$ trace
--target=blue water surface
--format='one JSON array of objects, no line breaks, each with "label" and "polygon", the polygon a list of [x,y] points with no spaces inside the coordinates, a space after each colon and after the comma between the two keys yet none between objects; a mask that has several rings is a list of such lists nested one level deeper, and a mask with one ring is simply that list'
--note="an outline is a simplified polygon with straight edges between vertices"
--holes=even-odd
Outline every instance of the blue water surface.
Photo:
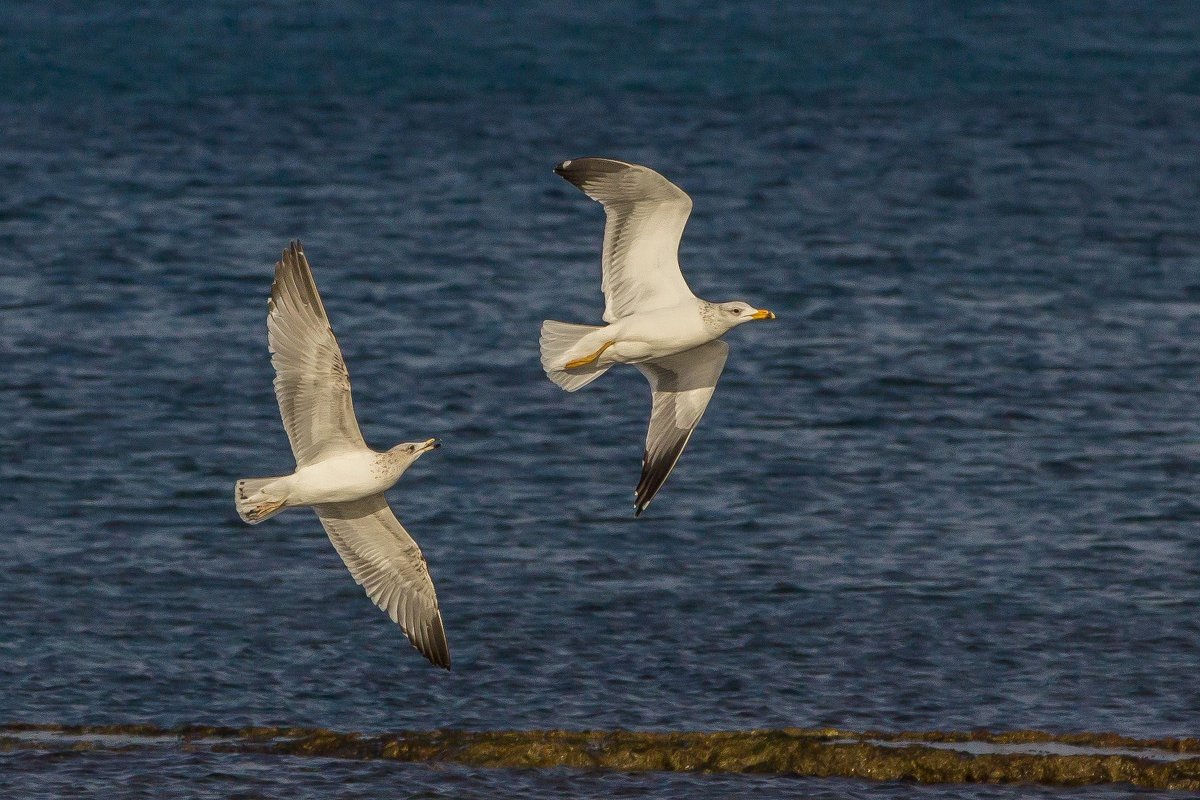
[{"label": "blue water surface", "polygon": [[[613,4],[532,1],[510,5],[164,1],[155,5],[6,3],[0,13],[0,402],[7,410],[0,434],[0,721],[297,724],[365,731],[442,727],[700,729],[830,725],[848,728],[1109,730],[1147,738],[1200,732],[1200,179],[1200,23],[1190,4]],[[264,316],[274,260],[291,237],[303,240],[348,364],[364,436],[376,447],[437,435],[445,447],[421,459],[388,496],[430,560],[456,669],[432,669],[352,582],[310,511],[294,511],[250,529],[233,513],[232,482],[293,467],[271,389]],[[698,295],[770,307],[780,319],[737,329],[720,388],[678,468],[642,519],[631,516],[650,396],[638,372],[623,368],[572,396],[547,381],[537,361],[540,320],[599,322],[602,210],[550,171],[559,160],[591,154],[643,162],[664,172],[695,198],[680,260]],[[240,790],[292,798],[329,796],[331,781],[397,796],[722,796],[750,792],[814,796],[951,797],[964,790],[777,779],[508,773],[413,765],[312,764],[158,752],[136,756],[4,754],[9,793],[226,796]],[[976,789],[969,797],[1014,797],[1029,790]]]}]

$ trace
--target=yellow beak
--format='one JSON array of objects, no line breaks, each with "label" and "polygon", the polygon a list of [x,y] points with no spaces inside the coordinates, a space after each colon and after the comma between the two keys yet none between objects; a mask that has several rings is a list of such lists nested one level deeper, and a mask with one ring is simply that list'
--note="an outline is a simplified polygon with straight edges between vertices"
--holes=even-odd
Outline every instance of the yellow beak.
[{"label": "yellow beak", "polygon": [[432,438],[423,443],[422,452],[440,447],[439,442],[434,438]]},{"label": "yellow beak", "polygon": [[776,315],[770,311],[765,309],[761,309],[754,312],[750,317],[750,319],[759,320],[769,319],[770,320],[776,319]]}]

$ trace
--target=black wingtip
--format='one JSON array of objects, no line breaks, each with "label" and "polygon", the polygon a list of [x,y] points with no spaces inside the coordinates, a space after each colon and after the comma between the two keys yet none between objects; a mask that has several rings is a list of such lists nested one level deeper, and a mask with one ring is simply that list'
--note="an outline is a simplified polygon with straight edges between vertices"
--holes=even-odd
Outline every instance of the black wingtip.
[{"label": "black wingtip", "polygon": [[289,242],[289,244],[283,251],[279,261],[276,265],[277,272],[282,267],[289,267],[299,264],[304,257],[303,247],[301,243],[297,238]]},{"label": "black wingtip", "polygon": [[431,664],[449,671],[451,670],[451,659],[449,647],[442,621],[439,613],[432,622],[427,624],[424,630],[426,635],[422,640],[409,636],[410,641],[427,659]]},{"label": "black wingtip", "polygon": [[644,477],[635,491],[635,518],[639,518],[648,508],[657,493],[658,487],[649,490],[645,483]]},{"label": "black wingtip", "polygon": [[[648,505],[648,499],[644,497],[642,491],[644,479],[644,474],[642,481],[639,481],[639,486],[634,490],[635,500],[635,510],[634,515],[635,519],[640,517]],[[645,468],[646,457],[644,452],[643,457],[643,473]]]}]

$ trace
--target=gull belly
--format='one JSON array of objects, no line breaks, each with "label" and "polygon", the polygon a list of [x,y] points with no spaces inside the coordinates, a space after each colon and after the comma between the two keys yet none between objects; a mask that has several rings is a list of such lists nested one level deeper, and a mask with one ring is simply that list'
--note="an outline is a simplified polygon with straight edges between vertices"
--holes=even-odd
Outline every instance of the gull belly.
[{"label": "gull belly", "polygon": [[602,329],[615,343],[605,354],[612,362],[633,364],[678,353],[701,345],[717,337],[721,331],[711,329],[704,321],[699,300],[690,300],[676,306],[632,314]]},{"label": "gull belly", "polygon": [[361,451],[334,456],[300,468],[290,478],[288,501],[290,505],[311,505],[350,502],[384,491],[396,483],[402,472],[393,469],[387,455],[365,449]]}]

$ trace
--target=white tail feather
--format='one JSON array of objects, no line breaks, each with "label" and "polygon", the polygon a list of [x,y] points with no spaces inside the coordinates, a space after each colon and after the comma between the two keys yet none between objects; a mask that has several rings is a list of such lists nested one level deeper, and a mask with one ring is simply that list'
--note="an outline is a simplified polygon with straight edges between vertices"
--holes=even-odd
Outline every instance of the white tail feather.
[{"label": "white tail feather", "polygon": [[611,363],[601,366],[587,366],[565,371],[562,366],[569,360],[568,355],[584,337],[601,329],[600,326],[580,325],[547,320],[542,323],[540,340],[541,364],[548,377],[567,392],[574,392],[599,377],[611,367]]},{"label": "white tail feather", "polygon": [[238,513],[242,520],[250,524],[256,524],[275,515],[286,508],[286,498],[278,498],[264,491],[267,486],[282,479],[276,476],[266,478],[248,478],[237,481],[235,488],[235,503]]}]

